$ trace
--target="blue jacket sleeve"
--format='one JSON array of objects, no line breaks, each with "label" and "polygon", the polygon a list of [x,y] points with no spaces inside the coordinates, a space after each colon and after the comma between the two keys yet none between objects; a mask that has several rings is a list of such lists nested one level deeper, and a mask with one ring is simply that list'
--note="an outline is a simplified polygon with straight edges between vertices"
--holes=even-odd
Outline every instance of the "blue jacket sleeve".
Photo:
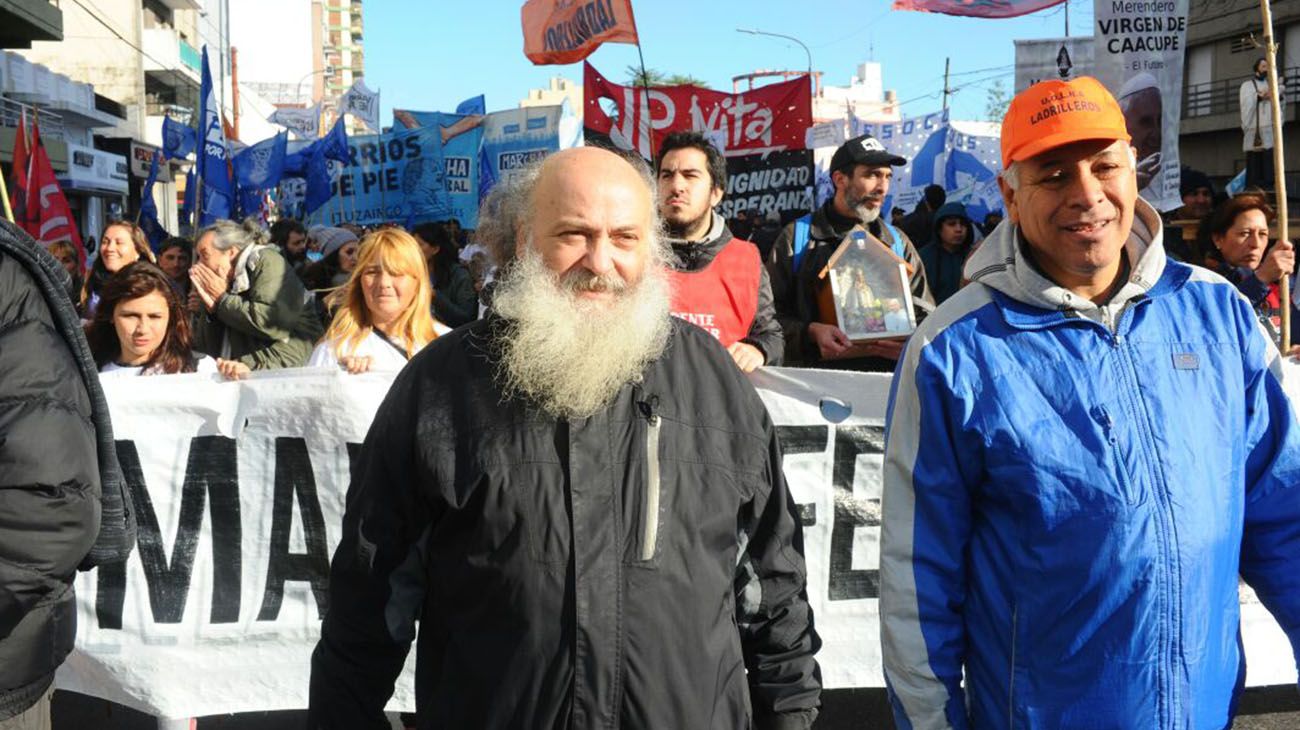
[{"label": "blue jacket sleeve", "polygon": [[971,530],[971,489],[980,474],[981,452],[958,425],[961,419],[951,384],[938,364],[927,361],[925,343],[910,342],[894,379],[889,408],[883,481],[880,615],[884,672],[898,727],[963,730],[969,725],[961,682],[967,643],[962,617],[968,584],[964,557]]},{"label": "blue jacket sleeve", "polygon": [[1275,618],[1290,640],[1295,656],[1300,657],[1300,573],[1295,567],[1300,560],[1300,432],[1292,404],[1282,385],[1281,358],[1271,342],[1255,327],[1251,313],[1245,311],[1247,337],[1244,345],[1247,418],[1247,430],[1244,440],[1246,451],[1246,485],[1244,527],[1241,554],[1241,574]]}]

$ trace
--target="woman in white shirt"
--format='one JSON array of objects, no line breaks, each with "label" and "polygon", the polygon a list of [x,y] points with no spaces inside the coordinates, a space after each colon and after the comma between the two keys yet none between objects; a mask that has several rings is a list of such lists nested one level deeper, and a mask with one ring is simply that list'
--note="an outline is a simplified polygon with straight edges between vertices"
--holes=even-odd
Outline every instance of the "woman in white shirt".
[{"label": "woman in white shirt", "polygon": [[339,366],[354,374],[374,370],[399,371],[412,356],[440,334],[450,330],[433,319],[431,312],[432,291],[424,257],[415,239],[399,228],[377,230],[363,238],[357,253],[357,262],[347,282],[328,296],[327,306],[337,308],[333,321],[308,361],[308,366]]},{"label": "woman in white shirt", "polygon": [[217,360],[192,351],[189,321],[184,305],[167,275],[155,265],[146,261],[137,261],[122,268],[105,281],[100,292],[99,304],[87,332],[87,338],[102,379],[134,376],[185,373],[220,373],[232,380],[247,375],[249,369],[240,362]]}]

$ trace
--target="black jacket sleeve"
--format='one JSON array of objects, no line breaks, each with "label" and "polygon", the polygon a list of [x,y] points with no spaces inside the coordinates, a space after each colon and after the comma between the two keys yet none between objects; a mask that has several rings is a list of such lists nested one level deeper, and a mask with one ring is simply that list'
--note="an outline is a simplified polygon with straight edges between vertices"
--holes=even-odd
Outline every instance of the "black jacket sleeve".
[{"label": "black jacket sleeve", "polygon": [[905,233],[898,231],[903,240],[905,251],[904,259],[913,268],[910,276],[911,290],[916,318],[918,323],[926,317],[935,307],[935,300],[929,284],[926,269],[917,248]]},{"label": "black jacket sleeve", "polygon": [[794,223],[783,228],[774,241],[767,265],[775,317],[782,330],[784,341],[783,360],[793,365],[802,364],[807,349],[812,346],[807,334],[807,328],[812,319],[800,300],[797,276],[793,269],[793,253]]},{"label": "black jacket sleeve", "polygon": [[30,707],[48,686],[55,670],[74,646],[76,608],[73,591],[74,575],[95,546],[103,513],[97,439],[94,406],[77,357],[85,352],[85,340],[69,342],[69,335],[80,336],[78,328],[66,329],[75,316],[60,279],[56,286],[43,268],[56,265],[29,237],[7,224],[0,227],[0,495],[0,658],[0,722]]},{"label": "black jacket sleeve", "polygon": [[427,504],[419,495],[415,392],[410,369],[395,382],[376,415],[354,467],[347,496],[341,538],[331,565],[328,608],[317,647],[313,653],[309,696],[308,727],[312,730],[347,730],[390,727],[383,713],[414,636],[414,622],[424,598],[421,579],[424,574],[419,545],[424,529],[433,520]]},{"label": "black jacket sleeve", "polygon": [[764,355],[764,365],[777,366],[782,365],[784,350],[784,334],[780,323],[777,319],[769,274],[765,266],[761,274],[756,313],[747,335],[742,341],[757,347]]},{"label": "black jacket sleeve", "polygon": [[768,443],[766,474],[748,509],[741,517],[740,528],[747,539],[735,578],[737,619],[750,689],[756,728],[762,730],[810,727],[820,705],[821,673],[814,656],[821,646],[807,597],[801,526],[795,504],[784,479],[781,450],[771,423],[764,414]]}]

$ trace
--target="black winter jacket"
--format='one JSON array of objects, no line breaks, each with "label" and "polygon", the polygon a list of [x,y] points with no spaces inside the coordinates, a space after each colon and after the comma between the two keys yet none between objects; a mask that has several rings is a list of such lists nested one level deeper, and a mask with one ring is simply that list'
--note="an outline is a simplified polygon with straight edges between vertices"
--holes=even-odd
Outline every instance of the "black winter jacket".
[{"label": "black winter jacket", "polygon": [[24,232],[0,220],[0,722],[30,708],[50,686],[56,669],[73,647],[76,633],[75,571],[126,559],[135,541],[134,526],[114,448],[108,410],[80,323],[66,292],[67,275],[60,265]]},{"label": "black winter jacket", "polygon": [[[782,365],[784,350],[784,335],[780,324],[777,320],[768,272],[764,266],[761,275],[755,316],[746,337],[740,340],[757,348],[764,354],[764,365],[777,366]],[[705,240],[697,242],[670,241],[674,255],[673,268],[685,272],[698,271],[708,266],[725,246],[733,240],[733,234],[718,214],[714,213],[712,226]]]},{"label": "black winter jacket", "polygon": [[417,710],[422,728],[679,729],[808,728],[819,704],[820,674],[813,655],[820,646],[806,597],[801,528],[783,476],[775,430],[754,390],[712,336],[675,320],[667,352],[647,368],[642,384],[625,387],[605,410],[588,419],[558,420],[515,400],[504,400],[494,378],[493,336],[502,320],[491,316],[434,341],[400,374],[376,416],[354,470],[340,542],[331,567],[330,604],[312,662],[309,727],[349,729],[387,728],[382,714],[420,619],[416,677]]}]

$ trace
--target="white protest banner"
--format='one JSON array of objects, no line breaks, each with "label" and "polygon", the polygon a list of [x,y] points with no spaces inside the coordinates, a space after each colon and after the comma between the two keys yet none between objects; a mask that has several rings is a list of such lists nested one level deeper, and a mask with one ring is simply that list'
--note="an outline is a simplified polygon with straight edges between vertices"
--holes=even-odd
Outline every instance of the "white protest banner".
[{"label": "white protest banner", "polygon": [[376,132],[381,131],[379,121],[379,91],[370,91],[362,80],[358,80],[353,85],[340,99],[339,106],[339,114],[351,114],[365,123],[368,128]]},{"label": "white protest banner", "polygon": [[1015,40],[1015,79],[1013,93],[1018,94],[1038,82],[1052,79],[1070,80],[1083,76],[1095,76],[1094,59],[1094,39],[1090,36],[1073,36],[1064,38],[1033,39]]},{"label": "white protest banner", "polygon": [[1123,110],[1133,145],[1137,150],[1138,187],[1143,198],[1163,212],[1181,206],[1180,185],[1179,137],[1183,92],[1183,64],[1189,0],[1095,0],[1094,11],[1095,20],[1094,51],[1096,76],[1115,96]]},{"label": "white protest banner", "polygon": [[300,139],[314,140],[319,137],[319,127],[321,111],[319,103],[317,105],[304,109],[277,109],[267,120],[285,127],[296,134]]},{"label": "white protest banner", "polygon": [[[123,568],[105,567],[78,577],[78,647],[58,673],[58,687],[104,698],[165,719],[306,707],[311,655],[325,607],[328,563],[338,542],[350,464],[391,381],[391,375],[348,376],[334,370],[306,369],[257,373],[247,382],[223,382],[194,374],[105,381],[120,456],[140,524],[137,549]],[[883,687],[878,615],[881,472],[889,375],[765,368],[751,376],[778,429],[785,455],[784,470],[803,522],[809,597],[824,644],[818,656],[826,688]],[[1241,603],[1250,685],[1292,684],[1297,680],[1289,643],[1262,606],[1247,593]],[[412,710],[413,651],[389,709]]]}]

